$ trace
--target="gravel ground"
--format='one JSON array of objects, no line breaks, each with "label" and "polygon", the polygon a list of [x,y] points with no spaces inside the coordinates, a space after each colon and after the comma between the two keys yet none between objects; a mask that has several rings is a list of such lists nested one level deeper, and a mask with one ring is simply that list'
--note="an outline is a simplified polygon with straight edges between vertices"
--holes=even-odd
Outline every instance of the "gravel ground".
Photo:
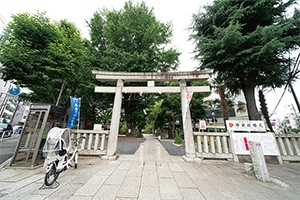
[{"label": "gravel ground", "polygon": [[[137,151],[140,146],[141,143],[143,143],[143,141],[120,141],[119,139],[117,146],[117,153],[120,154],[128,154],[132,155]],[[185,155],[185,147],[183,146],[175,146],[173,143],[174,140],[161,140],[160,142],[162,145],[170,155],[175,156],[181,156]]]},{"label": "gravel ground", "polygon": [[[143,143],[143,141],[125,141],[119,140],[117,146],[117,153],[120,154],[127,154],[132,155],[137,151],[140,146],[141,143]],[[175,146],[173,143],[174,140],[173,140],[163,139],[165,140],[161,140],[160,142],[162,145],[170,155],[175,156],[181,156],[185,155],[185,147],[183,146]]]},{"label": "gravel ground", "polygon": [[162,145],[170,155],[175,156],[181,156],[185,155],[185,147],[183,146],[175,146],[173,143],[174,140],[161,140],[160,142]]},{"label": "gravel ground", "polygon": [[143,141],[118,141],[117,147],[117,151],[115,151],[119,154],[128,154],[132,155],[136,152],[140,145],[140,143],[143,143]]}]

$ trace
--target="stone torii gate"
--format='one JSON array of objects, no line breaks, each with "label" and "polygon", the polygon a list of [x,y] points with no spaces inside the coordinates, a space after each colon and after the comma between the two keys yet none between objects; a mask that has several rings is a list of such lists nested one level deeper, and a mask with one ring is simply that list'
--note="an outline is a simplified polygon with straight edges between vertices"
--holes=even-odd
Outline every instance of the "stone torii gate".
[{"label": "stone torii gate", "polygon": [[[109,136],[108,141],[107,153],[104,159],[113,160],[119,158],[116,154],[121,110],[122,98],[122,93],[181,93],[181,104],[183,120],[183,127],[185,142],[185,147],[186,155],[183,157],[186,162],[194,162],[197,160],[196,156],[194,139],[193,134],[190,110],[186,103],[187,99],[187,93],[196,92],[210,92],[210,87],[208,86],[187,87],[186,81],[194,81],[207,80],[212,72],[212,70],[201,70],[203,71],[179,72],[168,72],[164,73],[154,72],[118,72],[96,71],[92,71],[98,81],[116,81],[117,83],[116,87],[95,87],[95,93],[115,93],[114,103]],[[168,81],[179,81],[181,86],[171,87],[155,87],[155,81],[165,82]],[[124,87],[123,82],[148,82],[146,87]]]}]

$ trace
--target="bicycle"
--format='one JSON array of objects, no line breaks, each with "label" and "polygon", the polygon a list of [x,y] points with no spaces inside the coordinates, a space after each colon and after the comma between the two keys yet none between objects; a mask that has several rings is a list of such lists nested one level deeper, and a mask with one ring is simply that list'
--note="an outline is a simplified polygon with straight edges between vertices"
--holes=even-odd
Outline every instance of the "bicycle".
[{"label": "bicycle", "polygon": [[[46,171],[44,181],[44,185],[50,186],[55,183],[60,173],[67,170],[70,167],[72,167],[71,162],[74,162],[75,169],[77,169],[78,161],[78,139],[85,139],[85,137],[70,138],[70,133],[69,129],[62,129],[55,127],[50,130],[48,134],[47,139],[43,150],[45,158],[46,156],[48,161],[45,171]],[[68,159],[68,155],[70,147],[71,140],[75,141],[74,142],[74,151],[70,159]]]}]

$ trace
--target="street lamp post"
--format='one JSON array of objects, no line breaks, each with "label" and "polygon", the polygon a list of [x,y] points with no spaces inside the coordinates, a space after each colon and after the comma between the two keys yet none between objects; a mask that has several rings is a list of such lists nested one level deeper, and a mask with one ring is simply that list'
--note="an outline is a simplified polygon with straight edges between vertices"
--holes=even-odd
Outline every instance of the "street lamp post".
[{"label": "street lamp post", "polygon": [[[215,114],[213,110],[212,112],[212,117],[214,125],[215,126],[216,126],[215,122]],[[215,128],[215,132],[217,132],[216,129],[216,127]]]}]

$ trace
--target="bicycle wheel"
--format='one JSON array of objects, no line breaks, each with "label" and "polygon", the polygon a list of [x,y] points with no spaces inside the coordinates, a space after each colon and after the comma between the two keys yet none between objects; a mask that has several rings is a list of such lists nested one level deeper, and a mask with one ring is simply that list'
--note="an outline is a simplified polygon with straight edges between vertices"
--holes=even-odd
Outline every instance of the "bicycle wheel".
[{"label": "bicycle wheel", "polygon": [[47,186],[51,186],[56,180],[58,178],[59,174],[60,173],[56,172],[56,169],[54,165],[53,164],[50,170],[50,171],[45,174],[44,184]]},{"label": "bicycle wheel", "polygon": [[75,152],[74,160],[75,168],[76,169],[77,169],[78,157],[78,152]]}]

